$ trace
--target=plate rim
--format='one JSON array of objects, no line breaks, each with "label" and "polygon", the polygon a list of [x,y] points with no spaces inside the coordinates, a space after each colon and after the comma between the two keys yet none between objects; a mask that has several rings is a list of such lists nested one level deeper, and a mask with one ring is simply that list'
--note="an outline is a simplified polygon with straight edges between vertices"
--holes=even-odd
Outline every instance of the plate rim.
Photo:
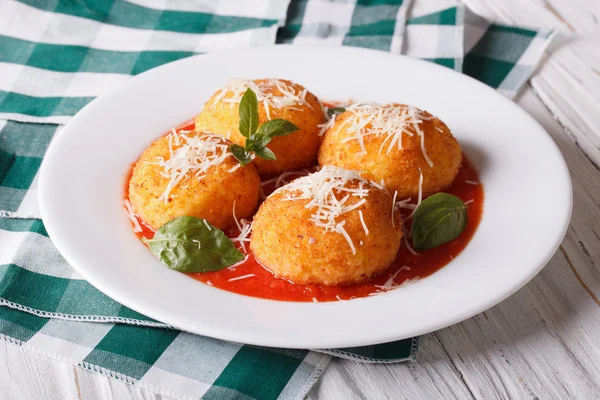
[{"label": "plate rim", "polygon": [[[433,63],[401,55],[397,55],[377,50],[349,47],[335,47],[328,50],[359,53],[374,53],[391,57],[398,57],[409,63],[426,64],[428,68],[433,68],[457,78],[469,80],[483,90],[494,93],[499,101],[503,101],[523,116],[535,124],[541,133],[545,133],[547,139],[562,162],[561,168],[566,172],[567,198],[568,212],[561,228],[557,233],[555,243],[549,246],[541,262],[524,277],[513,285],[511,290],[490,299],[451,321],[442,321],[429,328],[396,337],[394,335],[380,336],[376,340],[340,341],[341,345],[328,344],[320,347],[348,347],[389,342],[434,331],[465,320],[501,302],[519,290],[541,271],[558,249],[570,225],[573,203],[572,183],[567,165],[558,146],[538,121],[513,101],[503,96],[494,89],[476,80],[461,73]],[[157,69],[174,68],[173,65],[189,62],[194,59],[209,58],[215,54],[229,53],[233,54],[243,51],[262,51],[280,48],[323,49],[319,46],[289,45],[274,45],[245,49],[223,50],[194,56],[168,63],[135,76],[119,87],[93,100],[78,112],[51,141],[40,167],[38,193],[40,212],[50,238],[54,245],[71,266],[96,288],[118,302],[134,310],[158,320],[166,320],[149,315],[154,313],[107,287],[98,284],[92,272],[81,266],[71,255],[60,240],[54,238],[59,236],[54,221],[50,215],[49,206],[43,199],[50,188],[47,184],[51,173],[46,166],[65,138],[72,123],[86,117],[89,109],[93,109],[103,99],[113,96],[118,96],[120,92],[127,91],[132,81],[139,81],[141,77],[152,75]],[[195,324],[172,324],[183,330],[220,339],[239,342],[240,336],[231,332],[215,331],[207,328],[200,332]],[[257,345],[296,348],[316,347],[290,345],[283,341],[272,342],[273,340],[264,341],[255,337],[245,343]]]}]

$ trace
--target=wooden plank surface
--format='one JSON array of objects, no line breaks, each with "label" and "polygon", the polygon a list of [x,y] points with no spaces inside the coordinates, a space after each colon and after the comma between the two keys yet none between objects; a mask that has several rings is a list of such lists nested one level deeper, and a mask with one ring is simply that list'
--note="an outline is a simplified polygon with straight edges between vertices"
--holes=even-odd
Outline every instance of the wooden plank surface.
[{"label": "wooden plank surface", "polygon": [[[549,59],[531,81],[518,102],[543,125],[556,141],[568,163],[573,181],[574,207],[571,225],[561,248],[542,272],[516,294],[495,307],[464,322],[423,337],[418,363],[387,365],[371,365],[342,360],[334,360],[309,395],[309,399],[397,399],[430,398],[434,399],[555,398],[597,399],[600,392],[600,273],[600,85],[600,1],[582,0],[465,0],[466,4],[481,15],[499,22],[532,26],[559,27],[561,31],[558,40],[550,50]],[[3,343],[0,347],[0,384],[15,398],[47,399],[78,398],[111,399],[167,399],[117,381],[63,364]]]}]

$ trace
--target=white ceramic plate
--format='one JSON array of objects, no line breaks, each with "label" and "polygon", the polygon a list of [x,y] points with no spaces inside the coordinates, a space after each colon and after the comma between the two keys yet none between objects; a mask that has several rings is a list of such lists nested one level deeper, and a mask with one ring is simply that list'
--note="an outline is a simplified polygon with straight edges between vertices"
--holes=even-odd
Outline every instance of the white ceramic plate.
[{"label": "white ceramic plate", "polygon": [[[98,98],[78,113],[51,143],[42,165],[39,190],[42,215],[51,238],[66,260],[84,277],[110,297],[143,314],[191,332],[232,341],[269,346],[300,348],[322,348],[366,345],[400,339],[433,331],[473,316],[503,300],[528,282],[547,262],[561,243],[569,222],[573,199],[568,171],[559,150],[541,126],[515,104],[479,82],[431,63],[364,49],[278,46],[214,53],[181,60],[144,73],[112,93]],[[406,102],[428,110],[446,121],[479,171],[485,190],[485,209],[482,221],[470,244],[454,261],[436,273],[412,285],[382,295],[345,302],[317,303],[280,302],[243,296],[211,287],[163,267],[134,235],[122,205],[127,170],[148,145],[171,128],[196,115],[210,95],[232,77],[256,78],[279,77],[299,82],[324,99],[351,99]]]}]

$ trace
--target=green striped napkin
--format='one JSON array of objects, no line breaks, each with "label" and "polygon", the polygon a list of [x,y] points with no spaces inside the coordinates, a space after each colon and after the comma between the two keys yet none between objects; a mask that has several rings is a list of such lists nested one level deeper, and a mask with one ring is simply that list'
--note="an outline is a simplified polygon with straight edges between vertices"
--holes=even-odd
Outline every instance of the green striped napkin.
[{"label": "green striped napkin", "polygon": [[463,6],[445,7],[445,0],[417,0],[410,9],[406,0],[319,0],[297,1],[262,0],[251,2],[240,0],[113,0],[107,1],[25,0],[0,2],[0,307],[0,338],[26,349],[163,394],[179,398],[295,399],[304,397],[333,356],[378,363],[414,360],[419,344],[418,338],[362,348],[318,350],[284,350],[236,344],[182,332],[148,318],[106,297],[77,274],[62,258],[46,234],[37,206],[37,172],[50,140],[75,113],[88,102],[139,73],[164,63],[211,50],[285,43],[360,46],[423,58],[461,71],[492,86],[508,96],[514,96],[533,71],[551,36],[551,32],[490,24]]}]

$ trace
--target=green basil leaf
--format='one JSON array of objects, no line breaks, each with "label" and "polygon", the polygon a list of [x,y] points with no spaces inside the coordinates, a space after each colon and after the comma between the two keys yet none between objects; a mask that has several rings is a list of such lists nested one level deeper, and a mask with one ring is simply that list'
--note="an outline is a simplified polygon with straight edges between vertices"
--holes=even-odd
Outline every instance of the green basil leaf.
[{"label": "green basil leaf", "polygon": [[336,107],[334,108],[328,108],[327,111],[329,117],[331,117],[336,114],[345,112],[346,111],[345,107]]},{"label": "green basil leaf", "polygon": [[252,161],[251,155],[245,148],[241,146],[236,144],[231,144],[233,145],[230,145],[229,149],[235,158],[239,161],[242,166],[243,167],[248,164]]},{"label": "green basil leaf", "polygon": [[247,152],[251,152],[255,150],[257,146],[256,145],[254,141],[254,140],[256,137],[256,135],[252,135],[251,137],[246,139],[245,146],[245,148]]},{"label": "green basil leaf", "polygon": [[262,147],[262,148],[257,149],[254,151],[256,155],[257,156],[263,159],[270,160],[276,160],[276,156],[275,155],[270,149],[266,147]]},{"label": "green basil leaf", "polygon": [[182,216],[165,223],[155,234],[153,239],[143,239],[150,249],[165,265],[174,270],[187,273],[217,271],[232,265],[244,259],[244,254],[237,250],[233,242],[220,230],[212,226],[203,220],[195,217],[187,216]]},{"label": "green basil leaf", "polygon": [[259,123],[258,106],[257,96],[252,89],[248,88],[241,99],[239,107],[239,129],[241,134],[247,138],[254,134],[258,128]]},{"label": "green basil leaf", "polygon": [[265,147],[274,137],[287,135],[300,129],[292,123],[286,120],[280,119],[275,119],[270,121],[263,123],[253,139],[256,148],[260,148]]},{"label": "green basil leaf", "polygon": [[466,227],[468,219],[466,206],[458,197],[445,193],[438,193],[429,197],[422,202],[414,213],[411,231],[412,231],[413,246],[415,250],[423,250],[435,247],[448,242],[459,236]]}]

